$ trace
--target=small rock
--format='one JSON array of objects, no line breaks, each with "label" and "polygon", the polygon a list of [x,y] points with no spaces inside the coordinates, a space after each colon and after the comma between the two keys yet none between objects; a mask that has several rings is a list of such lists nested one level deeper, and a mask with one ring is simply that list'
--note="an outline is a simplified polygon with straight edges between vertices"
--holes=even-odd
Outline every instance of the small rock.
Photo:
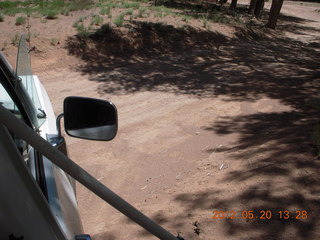
[{"label": "small rock", "polygon": [[228,164],[223,163],[223,164],[220,165],[219,170],[226,169],[229,167]]},{"label": "small rock", "polygon": [[201,232],[202,234],[202,228],[201,230],[200,223],[197,221],[196,221],[192,223],[195,228],[194,229],[194,233],[197,233],[195,234],[200,235]]}]

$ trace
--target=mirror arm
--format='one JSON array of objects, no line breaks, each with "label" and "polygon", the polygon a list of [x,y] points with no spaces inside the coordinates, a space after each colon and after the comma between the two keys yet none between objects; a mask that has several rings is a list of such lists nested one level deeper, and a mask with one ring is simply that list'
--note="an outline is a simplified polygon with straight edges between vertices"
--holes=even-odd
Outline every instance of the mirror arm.
[{"label": "mirror arm", "polygon": [[64,116],[64,113],[60,113],[62,114],[59,114],[56,120],[56,125],[58,133],[58,137],[61,137],[62,136],[61,131],[61,120]]}]

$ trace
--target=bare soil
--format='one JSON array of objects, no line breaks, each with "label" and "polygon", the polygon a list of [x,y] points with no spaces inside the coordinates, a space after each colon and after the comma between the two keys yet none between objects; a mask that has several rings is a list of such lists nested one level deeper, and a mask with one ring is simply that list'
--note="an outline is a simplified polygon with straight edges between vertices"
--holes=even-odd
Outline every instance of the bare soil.
[{"label": "bare soil", "polygon": [[[87,41],[83,41],[76,37],[72,24],[83,12],[76,13],[43,23],[38,19],[32,19],[32,30],[40,34],[31,40],[33,69],[45,86],[53,103],[56,114],[62,113],[63,98],[74,95],[108,99],[115,103],[119,113],[119,133],[112,142],[92,142],[67,137],[70,157],[99,180],[147,215],[176,235],[180,234],[186,239],[320,239],[320,182],[319,171],[320,163],[315,154],[310,136],[319,119],[320,106],[313,104],[320,99],[320,74],[319,70],[320,42],[320,5],[316,3],[287,2],[283,7],[284,15],[280,18],[278,30],[269,30],[261,27],[261,22],[254,20],[251,28],[213,23],[210,31],[202,28],[198,22],[186,29],[154,24],[136,24],[137,33],[113,30],[103,36],[94,36]],[[85,231],[95,240],[146,239],[155,239],[82,186],[78,185],[78,200]],[[0,43],[10,42],[14,32],[26,31],[23,27],[15,27],[13,19],[1,23]],[[2,49],[14,65],[16,47],[8,44]],[[235,213],[238,219],[228,219],[222,215],[220,219],[211,219],[216,215],[214,211],[229,211],[228,216]],[[272,211],[272,219],[262,219],[265,211]],[[255,214],[253,219],[244,219],[250,210]],[[286,210],[290,212],[290,219],[280,217]]]}]

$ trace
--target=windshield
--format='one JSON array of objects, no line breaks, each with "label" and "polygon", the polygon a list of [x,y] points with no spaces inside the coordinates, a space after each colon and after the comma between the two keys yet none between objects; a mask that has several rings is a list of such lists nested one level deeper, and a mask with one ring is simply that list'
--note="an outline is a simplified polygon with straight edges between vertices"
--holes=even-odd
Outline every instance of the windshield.
[{"label": "windshield", "polygon": [[21,82],[32,102],[36,111],[36,117],[38,124],[36,125],[41,126],[45,121],[45,117],[43,116],[43,112],[42,108],[37,91],[37,89],[34,81],[32,72],[31,68],[31,64],[27,39],[25,35],[22,35],[20,40],[17,59],[16,69],[16,73],[20,80],[22,80],[18,82]]}]

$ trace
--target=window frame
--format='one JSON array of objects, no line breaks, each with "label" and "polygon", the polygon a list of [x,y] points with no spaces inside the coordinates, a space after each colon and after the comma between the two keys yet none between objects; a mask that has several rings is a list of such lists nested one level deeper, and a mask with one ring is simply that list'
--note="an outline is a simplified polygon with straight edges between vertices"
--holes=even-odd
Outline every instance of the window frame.
[{"label": "window frame", "polygon": [[[12,82],[16,84],[18,80],[13,71],[11,67],[8,63],[4,58],[0,52],[0,83],[11,99],[20,113],[24,122],[31,128],[35,131],[38,131],[38,129],[30,118],[28,112],[25,105],[30,106],[30,102],[23,104],[24,98],[27,98],[26,101],[29,101],[28,96],[23,96],[23,94],[26,94],[24,90],[22,85],[20,85],[20,89],[12,84]],[[39,186],[43,193],[46,199],[48,199],[46,185],[46,181],[44,173],[44,169],[42,155],[36,150],[32,146],[31,151],[35,151],[33,153],[34,169],[29,168],[31,175],[33,171],[35,173],[34,177]]]},{"label": "window frame", "polygon": [[36,109],[34,104],[32,100],[23,85],[22,81],[15,73],[10,65],[0,51],[0,81],[4,88],[5,88],[9,95],[16,104],[24,119],[27,125],[38,131],[41,125],[38,120],[37,113],[38,115],[38,110]]}]

